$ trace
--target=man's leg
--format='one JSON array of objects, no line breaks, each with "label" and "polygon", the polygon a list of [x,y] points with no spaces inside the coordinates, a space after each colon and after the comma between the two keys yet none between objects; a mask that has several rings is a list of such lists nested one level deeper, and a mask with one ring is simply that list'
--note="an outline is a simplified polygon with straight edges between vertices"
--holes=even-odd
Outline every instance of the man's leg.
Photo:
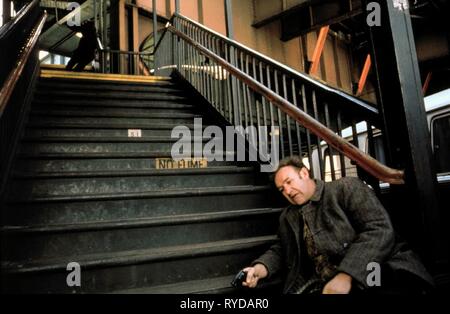
[{"label": "man's leg", "polygon": [[74,67],[80,62],[79,57],[76,53],[73,53],[73,54],[67,65],[65,69],[69,71],[73,70]]},{"label": "man's leg", "polygon": [[94,59],[88,58],[82,58],[84,59],[80,59],[74,70],[79,72],[84,70],[84,68]]}]

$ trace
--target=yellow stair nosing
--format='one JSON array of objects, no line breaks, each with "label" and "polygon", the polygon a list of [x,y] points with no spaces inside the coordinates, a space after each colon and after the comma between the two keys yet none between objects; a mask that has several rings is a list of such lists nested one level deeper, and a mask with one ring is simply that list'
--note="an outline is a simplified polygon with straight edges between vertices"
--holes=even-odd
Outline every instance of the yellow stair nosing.
[{"label": "yellow stair nosing", "polygon": [[42,69],[41,72],[40,77],[47,78],[59,78],[82,79],[100,80],[117,81],[147,82],[164,81],[168,81],[172,79],[170,77],[152,76],[125,75],[119,74],[87,73],[89,72],[74,72],[68,71],[52,70]]}]

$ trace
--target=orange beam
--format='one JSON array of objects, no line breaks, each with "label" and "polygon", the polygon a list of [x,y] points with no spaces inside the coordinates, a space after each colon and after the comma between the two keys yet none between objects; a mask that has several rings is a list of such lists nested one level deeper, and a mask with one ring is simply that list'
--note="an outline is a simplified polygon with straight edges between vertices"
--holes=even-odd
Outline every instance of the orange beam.
[{"label": "orange beam", "polygon": [[431,81],[432,76],[432,72],[429,72],[427,75],[425,82],[423,86],[423,95],[425,95],[428,89],[430,81]]},{"label": "orange beam", "polygon": [[329,26],[325,26],[321,28],[318,39],[316,44],[315,49],[313,54],[311,67],[309,73],[310,74],[312,75],[316,73],[320,60],[321,55],[323,51],[329,29]]},{"label": "orange beam", "polygon": [[371,67],[371,59],[370,54],[368,54],[364,65],[358,85],[357,96],[361,95],[366,83],[367,78]]}]

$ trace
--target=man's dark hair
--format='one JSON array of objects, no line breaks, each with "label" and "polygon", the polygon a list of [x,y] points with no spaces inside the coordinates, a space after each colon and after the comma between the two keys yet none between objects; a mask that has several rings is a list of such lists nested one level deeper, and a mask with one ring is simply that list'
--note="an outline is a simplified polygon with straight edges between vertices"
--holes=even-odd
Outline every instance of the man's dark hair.
[{"label": "man's dark hair", "polygon": [[301,157],[297,155],[293,155],[285,158],[280,161],[278,165],[277,170],[273,173],[271,178],[273,182],[275,181],[275,177],[278,171],[282,168],[288,166],[292,166],[299,169],[302,169],[303,167],[309,170],[304,164]]}]

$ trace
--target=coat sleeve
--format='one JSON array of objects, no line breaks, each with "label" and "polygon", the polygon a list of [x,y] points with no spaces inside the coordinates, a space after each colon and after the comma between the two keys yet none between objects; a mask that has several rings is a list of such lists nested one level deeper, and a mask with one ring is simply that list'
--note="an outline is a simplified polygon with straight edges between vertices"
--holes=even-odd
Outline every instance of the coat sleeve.
[{"label": "coat sleeve", "polygon": [[281,242],[278,236],[275,243],[262,255],[251,263],[252,266],[259,263],[264,265],[268,272],[268,276],[265,278],[269,278],[279,272],[281,268],[281,261],[282,251]]},{"label": "coat sleeve", "polygon": [[372,190],[359,179],[347,177],[343,180],[343,184],[341,198],[344,203],[344,209],[355,231],[356,235],[353,241],[349,245],[345,254],[338,267],[338,271],[344,272],[350,275],[363,287],[367,287],[367,277],[372,269],[367,270],[368,264],[374,262],[381,264],[391,256],[395,243],[395,234],[388,214]]}]

